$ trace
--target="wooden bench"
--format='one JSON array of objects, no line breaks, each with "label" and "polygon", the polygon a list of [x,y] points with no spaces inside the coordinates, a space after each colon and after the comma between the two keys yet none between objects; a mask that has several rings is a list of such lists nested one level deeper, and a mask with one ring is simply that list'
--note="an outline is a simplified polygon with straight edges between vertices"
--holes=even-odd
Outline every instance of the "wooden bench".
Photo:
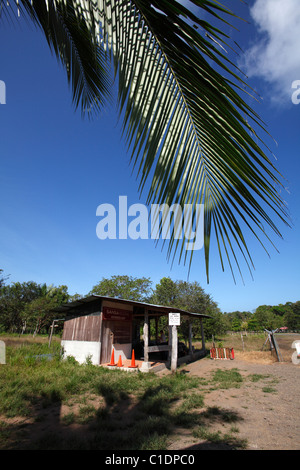
[{"label": "wooden bench", "polygon": [[171,350],[171,346],[167,345],[153,345],[148,347],[148,351],[149,353],[154,352],[169,351]]}]

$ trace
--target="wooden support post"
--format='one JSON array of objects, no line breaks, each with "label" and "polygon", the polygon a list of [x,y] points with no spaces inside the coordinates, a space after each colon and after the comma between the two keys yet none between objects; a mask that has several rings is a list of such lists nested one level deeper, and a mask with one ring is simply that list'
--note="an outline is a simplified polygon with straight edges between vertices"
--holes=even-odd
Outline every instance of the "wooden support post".
[{"label": "wooden support post", "polygon": [[241,331],[241,334],[242,348],[244,352],[244,345],[243,334]]},{"label": "wooden support post", "polygon": [[48,344],[48,345],[50,349],[53,334],[54,330],[54,328],[58,326],[56,323],[60,321],[62,321],[65,319],[54,319],[52,323],[50,329],[49,343]]},{"label": "wooden support post", "polygon": [[147,371],[150,369],[149,358],[149,323],[148,310],[149,309],[145,308],[144,315],[143,340],[144,338],[144,361],[141,368],[141,371]]},{"label": "wooden support post", "polygon": [[202,351],[205,351],[205,338],[204,334],[203,321],[201,317],[200,321],[201,325],[201,329],[202,343]]},{"label": "wooden support post", "polygon": [[50,347],[52,339],[53,332],[55,321],[54,319],[50,327],[50,333],[49,342],[48,346]]},{"label": "wooden support post", "polygon": [[155,334],[156,344],[158,341],[158,336],[159,338],[158,331],[158,321],[159,321],[158,317],[155,317]]},{"label": "wooden support post", "polygon": [[189,344],[189,353],[191,356],[191,358],[193,354],[192,339],[192,322],[193,321],[189,320],[189,340],[188,338]]},{"label": "wooden support post", "polygon": [[172,327],[170,326],[168,326],[169,333],[168,334],[168,344],[169,348],[168,357],[168,365],[169,367],[171,363],[172,351]]},{"label": "wooden support post", "polygon": [[145,309],[144,320],[143,336],[144,340],[144,361],[147,362],[148,362],[149,358],[149,354],[148,350],[149,344],[149,324],[148,313],[148,309]]},{"label": "wooden support post", "polygon": [[174,324],[172,327],[172,340],[171,359],[171,372],[174,373],[175,373],[177,368],[178,354],[178,349],[177,328]]}]

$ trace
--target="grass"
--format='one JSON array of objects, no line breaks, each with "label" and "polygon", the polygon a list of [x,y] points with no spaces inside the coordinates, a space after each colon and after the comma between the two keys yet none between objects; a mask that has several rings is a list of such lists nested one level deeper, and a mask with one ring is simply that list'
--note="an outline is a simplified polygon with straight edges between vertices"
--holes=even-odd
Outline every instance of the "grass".
[{"label": "grass", "polygon": [[263,387],[262,391],[265,393],[276,393],[276,389],[273,389],[275,388],[268,386],[264,386],[266,387]]},{"label": "grass", "polygon": [[251,374],[250,379],[253,382],[257,382],[264,379],[269,377],[269,375],[255,374]]},{"label": "grass", "polygon": [[235,368],[234,368],[230,370],[226,370],[218,369],[214,372],[213,380],[218,383],[218,387],[223,389],[230,388],[239,388],[240,386],[243,381],[243,379],[239,371]]},{"label": "grass", "polygon": [[[31,438],[29,442],[25,440],[20,448],[41,449],[155,449],[165,449],[170,435],[177,421],[185,414],[190,422],[194,419],[191,413],[186,413],[186,408],[196,407],[203,404],[203,398],[197,395],[198,380],[178,373],[160,378],[153,374],[134,374],[116,370],[112,371],[89,364],[79,365],[72,359],[65,361],[61,360],[59,343],[53,343],[51,361],[47,355],[49,351],[47,343],[26,341],[12,344],[6,348],[6,365],[0,367],[0,415],[3,419],[0,424],[1,448],[17,448],[25,429],[19,423],[29,423]],[[44,424],[47,419],[47,414],[58,417],[46,432],[39,433],[39,423]],[[179,402],[182,409],[174,410]],[[19,424],[12,426],[11,421]],[[194,396],[189,395],[194,390]]]},{"label": "grass", "polygon": [[194,437],[199,439],[205,440],[211,443],[222,445],[223,443],[224,447],[231,447],[235,449],[245,449],[247,446],[247,441],[243,439],[239,439],[234,435],[237,431],[236,428],[232,428],[229,433],[222,434],[219,430],[214,432],[208,430],[205,426],[199,426],[193,433]]},{"label": "grass", "polygon": [[[130,373],[120,370],[110,370],[95,366],[89,363],[80,365],[71,358],[65,361],[61,360],[59,340],[54,340],[51,346],[51,359],[47,339],[26,337],[21,342],[19,338],[11,338],[6,349],[6,365],[0,367],[0,449],[69,450],[77,449],[120,450],[166,450],[181,429],[186,429],[194,438],[229,446],[233,448],[244,448],[245,442],[238,439],[238,424],[240,417],[234,413],[217,407],[209,408],[205,406],[205,392],[213,389],[238,388],[242,386],[244,379],[236,368],[227,370],[217,369],[211,377],[199,378],[187,375],[179,369],[176,374],[160,376],[150,373]],[[250,381],[257,381],[264,377],[252,376]],[[220,424],[222,431],[214,429],[216,424]]]}]

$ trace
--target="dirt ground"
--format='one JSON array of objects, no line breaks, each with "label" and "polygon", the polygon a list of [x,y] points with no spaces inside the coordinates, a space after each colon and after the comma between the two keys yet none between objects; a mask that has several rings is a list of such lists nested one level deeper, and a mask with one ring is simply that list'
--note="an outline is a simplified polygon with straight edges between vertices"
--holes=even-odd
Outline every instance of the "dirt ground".
[{"label": "dirt ground", "polygon": [[[240,388],[219,389],[205,392],[204,404],[206,408],[219,410],[218,415],[228,413],[235,417],[235,430],[236,442],[245,441],[244,450],[300,450],[300,365],[293,364],[291,358],[292,352],[290,338],[277,339],[284,362],[275,362],[270,353],[264,352],[255,354],[237,353],[234,360],[214,360],[207,358],[184,366],[183,371],[192,376],[209,377],[218,369],[237,369],[243,378]],[[209,449],[231,449],[238,448],[234,444],[222,443],[207,444],[206,440],[197,440],[189,433],[179,432],[178,437],[169,448],[174,450],[187,449],[194,450]],[[227,425],[224,420],[216,419],[210,432],[220,432],[224,435],[233,424]],[[257,380],[253,381],[254,376]]]}]

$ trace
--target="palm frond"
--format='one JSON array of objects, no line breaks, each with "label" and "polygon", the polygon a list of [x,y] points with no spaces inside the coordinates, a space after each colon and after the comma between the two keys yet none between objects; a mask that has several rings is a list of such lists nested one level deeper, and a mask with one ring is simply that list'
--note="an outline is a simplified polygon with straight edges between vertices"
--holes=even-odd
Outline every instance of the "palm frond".
[{"label": "palm frond", "polygon": [[[193,205],[204,204],[204,244],[207,278],[209,278],[209,254],[211,235],[214,228],[223,267],[222,248],[233,272],[232,259],[239,266],[235,243],[251,270],[253,265],[242,228],[243,223],[263,245],[261,234],[269,239],[265,226],[269,226],[277,235],[282,236],[269,213],[285,223],[288,219],[286,209],[275,186],[282,186],[281,177],[270,160],[262,149],[264,145],[248,120],[264,131],[264,127],[259,118],[244,101],[239,93],[245,86],[234,64],[216,47],[215,43],[226,45],[227,37],[219,30],[201,19],[201,9],[222,22],[221,14],[230,17],[231,13],[217,2],[202,0],[193,1],[199,8],[199,15],[194,15],[181,4],[175,1],[159,0],[110,1],[98,0],[97,5],[102,14],[103,33],[112,49],[119,78],[119,95],[120,107],[124,112],[124,131],[132,152],[132,161],[137,170],[141,191],[145,188],[146,182],[151,178],[147,203]],[[190,264],[194,253],[183,250],[186,240],[183,235],[179,258],[190,256]],[[174,233],[169,246],[168,255],[174,257],[179,246],[174,240]],[[196,25],[202,33],[198,32],[191,24]],[[215,40],[208,42],[207,35]]]},{"label": "palm frond", "polygon": [[[94,34],[91,34],[90,24],[87,23],[83,15],[78,14],[78,7],[75,2],[46,0],[15,0],[10,2],[1,2],[1,10],[2,16],[11,17],[21,15],[31,19],[43,32],[50,48],[67,72],[67,77],[71,87],[75,109],[81,107],[82,113],[89,116],[100,111],[110,101],[111,83],[109,71],[109,66],[105,52],[98,41],[95,41]],[[93,15],[93,9],[89,2],[85,2],[89,17],[93,20],[91,24],[95,25],[95,19]]]},{"label": "palm frond", "polygon": [[[225,52],[230,46],[230,39],[222,30],[235,15],[215,0],[189,0],[198,10],[197,15],[175,0],[49,0],[33,3],[35,14],[39,13],[37,3],[52,5],[56,13],[52,26],[41,20],[45,13],[38,14],[38,18],[56,53],[61,55],[65,64],[72,50],[60,48],[61,39],[56,32],[56,20],[63,18],[63,25],[77,37],[66,19],[69,15],[84,32],[89,31],[92,42],[101,48],[100,57],[104,50],[112,57],[119,82],[119,101],[120,113],[123,117],[123,129],[131,154],[131,161],[139,179],[141,193],[149,183],[147,203],[191,205],[195,222],[196,205],[204,204],[204,247],[208,280],[211,239],[214,233],[218,247],[222,268],[226,257],[233,274],[233,261],[241,272],[238,252],[243,256],[251,272],[253,264],[244,232],[249,230],[265,248],[265,239],[270,240],[269,229],[279,236],[278,222],[288,224],[288,214],[280,193],[282,178],[266,154],[268,150],[257,132],[267,132],[259,117],[241,97],[247,86],[235,64],[230,61]],[[179,262],[183,259],[191,264],[194,252],[185,250],[186,236],[177,241],[172,233],[167,256],[173,259],[179,251]],[[90,66],[84,60],[86,44],[81,49],[75,40],[83,68]],[[81,87],[76,78],[74,85],[76,104],[82,95]],[[211,23],[202,17],[210,15]],[[30,2],[22,2],[29,8]],[[71,75],[79,77],[75,70]],[[213,26],[217,21],[221,27]]]}]

